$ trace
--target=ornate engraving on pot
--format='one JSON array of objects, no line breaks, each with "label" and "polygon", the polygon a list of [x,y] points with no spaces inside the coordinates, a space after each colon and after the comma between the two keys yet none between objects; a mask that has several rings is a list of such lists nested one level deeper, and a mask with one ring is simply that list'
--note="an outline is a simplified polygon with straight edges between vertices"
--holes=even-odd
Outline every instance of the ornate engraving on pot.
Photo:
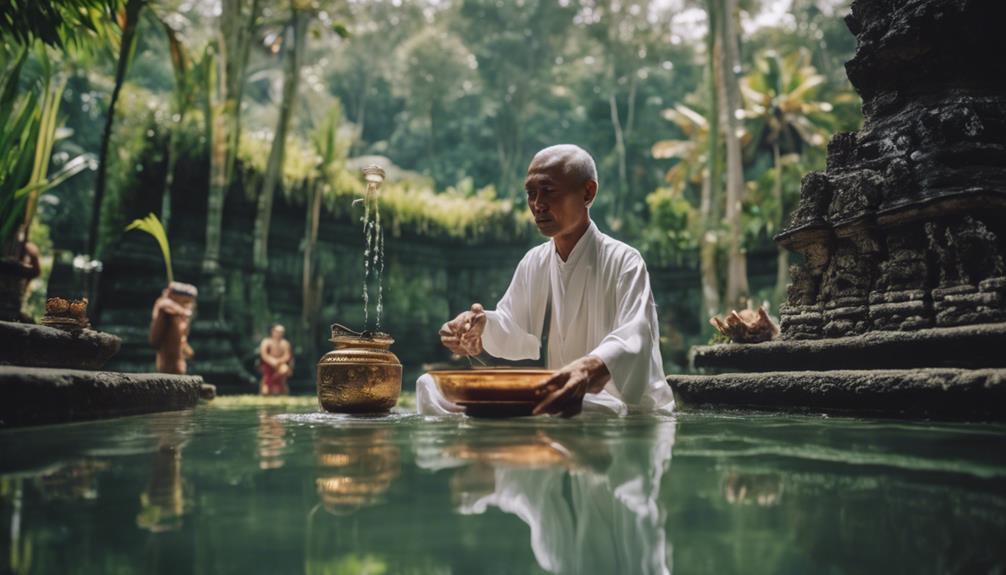
[{"label": "ornate engraving on pot", "polygon": [[401,391],[402,367],[398,359],[389,349],[394,340],[385,333],[355,333],[335,323],[332,327],[332,342],[336,348],[322,357],[317,366],[317,385],[319,402],[326,411],[341,413],[383,413],[391,409],[397,402]]}]

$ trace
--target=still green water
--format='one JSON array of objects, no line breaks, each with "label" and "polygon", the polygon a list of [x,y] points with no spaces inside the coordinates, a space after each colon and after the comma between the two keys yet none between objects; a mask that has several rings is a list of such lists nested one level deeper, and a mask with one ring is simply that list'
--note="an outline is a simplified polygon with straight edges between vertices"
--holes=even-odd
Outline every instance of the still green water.
[{"label": "still green water", "polygon": [[684,413],[673,418],[484,420],[427,418],[401,412],[375,420],[323,414],[307,402],[251,406],[224,400],[191,411],[0,432],[0,521],[2,573],[402,573],[717,573],[1002,573],[1006,565],[1006,427],[747,414]]}]

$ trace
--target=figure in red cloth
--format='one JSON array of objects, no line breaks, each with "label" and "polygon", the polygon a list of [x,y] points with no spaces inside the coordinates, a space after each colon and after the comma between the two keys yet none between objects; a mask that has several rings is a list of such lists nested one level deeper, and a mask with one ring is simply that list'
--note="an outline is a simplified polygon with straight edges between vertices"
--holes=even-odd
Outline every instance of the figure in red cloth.
[{"label": "figure in red cloth", "polygon": [[271,330],[270,336],[262,340],[260,347],[260,365],[263,376],[260,390],[262,395],[287,395],[289,391],[287,381],[292,373],[292,356],[290,343],[284,338],[286,328],[276,323]]}]

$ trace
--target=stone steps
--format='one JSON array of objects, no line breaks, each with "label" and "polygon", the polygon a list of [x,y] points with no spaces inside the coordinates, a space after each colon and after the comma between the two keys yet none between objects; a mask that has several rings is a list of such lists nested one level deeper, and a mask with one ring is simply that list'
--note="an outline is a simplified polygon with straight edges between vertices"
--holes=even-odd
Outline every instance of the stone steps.
[{"label": "stone steps", "polygon": [[694,347],[692,351],[692,366],[697,369],[717,371],[748,371],[755,372],[807,370],[892,369],[946,367],[971,368],[1006,367],[1006,322],[942,328],[932,328],[913,331],[876,331],[857,336],[812,340],[778,340],[755,344],[727,344]]},{"label": "stone steps", "polygon": [[127,373],[13,366],[0,366],[0,428],[33,425],[50,424],[185,409],[195,406],[205,385],[201,377],[148,373]]},{"label": "stone steps", "polygon": [[1006,368],[974,369],[931,368],[919,369],[800,371],[749,373],[730,373],[714,375],[671,375],[667,379],[683,409],[721,408],[725,407],[840,414],[847,415],[992,421],[1006,420]]}]

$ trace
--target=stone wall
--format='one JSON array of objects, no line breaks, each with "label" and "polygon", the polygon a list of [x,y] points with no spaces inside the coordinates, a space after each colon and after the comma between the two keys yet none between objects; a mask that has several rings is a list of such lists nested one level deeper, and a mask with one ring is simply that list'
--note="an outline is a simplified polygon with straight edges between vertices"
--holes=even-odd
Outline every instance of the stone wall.
[{"label": "stone wall", "polygon": [[[201,269],[205,238],[206,164],[198,152],[179,163],[169,229],[176,280],[197,284],[202,292],[190,339],[196,355],[190,363],[190,373],[201,375],[224,393],[257,390],[257,347],[272,322],[284,323],[297,358],[292,386],[305,391],[313,389],[314,363],[328,348],[328,326],[335,321],[362,330],[363,231],[358,223],[322,212],[318,248],[319,275],[322,279],[321,307],[310,323],[302,323],[303,290],[302,283],[306,207],[277,191],[270,232],[268,273],[265,279],[267,302],[254,301],[252,249],[256,202],[239,181],[225,200],[222,228],[221,261],[225,289],[219,305],[213,305]],[[407,389],[426,364],[450,359],[436,336],[439,325],[477,300],[492,307],[507,287],[516,264],[528,248],[542,238],[509,242],[430,238],[403,231],[401,237],[387,235],[382,328],[398,340],[392,349],[404,363]],[[112,241],[102,255],[104,270],[90,312],[96,327],[122,337],[123,347],[107,368],[127,371],[153,371],[154,352],[146,342],[151,306],[165,284],[164,267],[155,241],[141,232],[132,232]],[[650,276],[657,304],[665,367],[670,373],[686,369],[688,347],[701,341],[706,322],[698,316],[701,305],[699,275],[694,268],[650,266]],[[122,204],[107,208],[122,210],[126,221],[160,209],[162,191],[155,186],[164,179],[155,174],[144,180],[149,183],[119,195]],[[752,294],[770,294],[775,279],[775,253],[752,252],[748,257]],[[75,295],[75,279],[64,263],[54,270],[49,292]],[[372,283],[370,296],[377,297]]]},{"label": "stone wall", "polygon": [[[192,328],[192,344],[196,352],[190,371],[212,378],[214,374],[244,370],[243,376],[220,382],[233,387],[245,379],[256,378],[256,348],[271,322],[284,323],[296,353],[295,379],[306,386],[313,378],[314,363],[327,349],[327,328],[335,321],[360,330],[363,326],[362,286],[364,241],[361,229],[345,221],[322,220],[317,247],[323,284],[321,313],[306,325],[302,322],[304,207],[276,197],[270,235],[267,308],[256,308],[251,302],[252,250],[255,204],[238,190],[227,197],[224,213],[221,263],[226,286],[219,314],[200,309]],[[398,340],[393,349],[411,373],[419,370],[423,363],[448,359],[435,334],[441,322],[475,300],[494,301],[505,291],[515,265],[529,246],[520,243],[505,245],[468,245],[389,235],[386,239],[382,328]],[[124,337],[123,349],[108,368],[138,371],[153,369],[153,355],[145,340],[151,306],[164,284],[163,264],[153,240],[140,234],[129,234],[110,246],[104,257],[105,266],[96,308],[100,327]],[[199,284],[204,238],[205,216],[196,198],[178,197],[170,226],[176,279]],[[371,286],[370,328],[374,328],[375,287]]]},{"label": "stone wall", "polygon": [[857,55],[845,65],[850,79],[863,99],[864,126],[859,132],[837,134],[829,144],[827,170],[805,176],[800,201],[787,228],[776,241],[804,257],[793,269],[787,304],[781,309],[783,338],[808,339],[853,335],[875,330],[904,330],[1002,321],[1006,315],[1006,91],[1006,37],[999,28],[1006,19],[1006,2],[974,0],[856,0],[845,22],[858,39]]},{"label": "stone wall", "polygon": [[[255,391],[257,346],[270,322],[284,323],[296,353],[294,389],[313,390],[314,363],[327,349],[327,327],[335,321],[359,329],[363,326],[362,289],[362,230],[351,222],[322,216],[318,247],[323,286],[322,307],[313,325],[302,326],[302,278],[305,208],[277,195],[270,234],[267,318],[251,303],[252,248],[255,202],[236,189],[225,200],[221,262],[227,286],[219,314],[202,305],[192,326],[192,344],[196,352],[189,370],[220,386],[222,392]],[[529,246],[522,242],[504,244],[437,240],[405,234],[401,237],[387,236],[382,328],[398,340],[392,349],[403,362],[407,389],[426,363],[448,361],[448,352],[438,343],[437,330],[444,321],[477,300],[492,306],[505,291],[517,263]],[[123,337],[123,350],[108,364],[108,370],[153,371],[153,352],[146,341],[151,305],[164,285],[164,268],[154,240],[135,231],[114,242],[105,253],[99,298],[91,308],[100,328]],[[658,306],[665,363],[670,371],[685,367],[687,348],[700,340],[704,323],[699,316],[700,298],[698,273],[695,269],[651,267],[650,276]],[[206,214],[195,186],[190,196],[178,195],[170,225],[175,274],[177,280],[200,284]],[[774,254],[751,254],[752,287],[770,292],[774,279]]]}]

